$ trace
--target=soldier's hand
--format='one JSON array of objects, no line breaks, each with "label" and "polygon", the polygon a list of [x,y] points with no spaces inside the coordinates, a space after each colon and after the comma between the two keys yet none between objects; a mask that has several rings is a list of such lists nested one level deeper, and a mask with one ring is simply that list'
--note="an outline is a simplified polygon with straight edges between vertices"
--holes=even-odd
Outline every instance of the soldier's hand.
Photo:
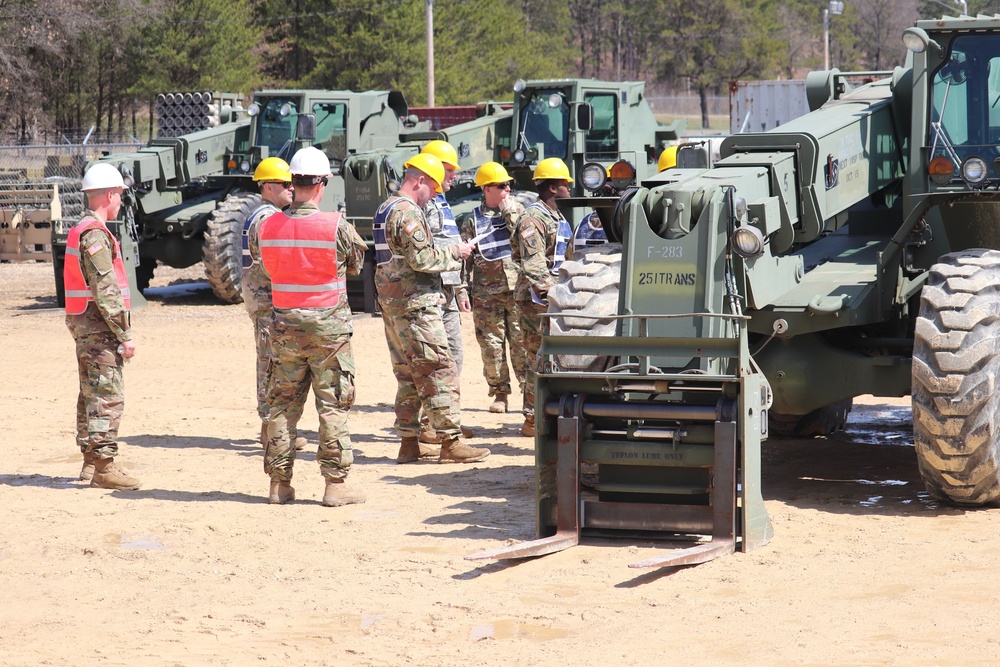
[{"label": "soldier's hand", "polygon": [[122,352],[121,352],[123,359],[130,359],[134,357],[136,353],[136,344],[132,341],[127,341],[121,343]]},{"label": "soldier's hand", "polygon": [[458,308],[460,312],[471,312],[472,308],[468,295],[464,292],[463,292],[456,295],[456,301]]},{"label": "soldier's hand", "polygon": [[514,199],[509,194],[509,190],[505,190],[503,197],[499,202],[497,207],[500,213],[504,213],[514,206]]},{"label": "soldier's hand", "polygon": [[467,259],[470,257],[475,246],[471,244],[462,242],[453,245],[452,247],[457,254],[457,258],[462,259]]}]

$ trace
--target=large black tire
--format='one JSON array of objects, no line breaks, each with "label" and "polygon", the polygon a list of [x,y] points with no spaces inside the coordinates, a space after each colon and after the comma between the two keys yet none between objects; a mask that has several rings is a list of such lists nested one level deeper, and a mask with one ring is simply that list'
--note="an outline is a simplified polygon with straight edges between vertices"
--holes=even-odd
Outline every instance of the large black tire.
[{"label": "large black tire", "polygon": [[244,223],[249,214],[261,203],[261,195],[254,193],[241,193],[231,195],[218,205],[209,218],[203,248],[203,260],[208,281],[215,295],[225,303],[235,304],[243,301],[241,290],[242,264],[242,232]]},{"label": "large black tire", "polygon": [[915,446],[919,469],[929,493],[935,498],[966,506],[997,505],[1000,501],[1000,388],[997,381],[1000,373],[1000,251],[972,249],[943,256],[931,269],[921,293],[919,316],[916,323],[912,370],[912,405]]},{"label": "large black tire", "polygon": [[770,434],[778,437],[799,438],[805,438],[830,435],[845,428],[848,415],[853,407],[853,398],[842,401],[817,409],[805,415],[789,415],[775,412],[772,410],[768,412],[768,426]]},{"label": "large black tire", "polygon": [[[617,327],[616,320],[609,318],[618,314],[618,308],[622,250],[620,244],[610,243],[590,248],[581,260],[566,260],[560,267],[558,281],[548,292],[548,313],[558,315],[549,318],[551,335],[592,336],[615,336]],[[553,360],[557,371],[598,372],[605,370],[610,364],[612,357],[596,355],[561,355]],[[579,317],[573,315],[609,316],[608,320]]]}]

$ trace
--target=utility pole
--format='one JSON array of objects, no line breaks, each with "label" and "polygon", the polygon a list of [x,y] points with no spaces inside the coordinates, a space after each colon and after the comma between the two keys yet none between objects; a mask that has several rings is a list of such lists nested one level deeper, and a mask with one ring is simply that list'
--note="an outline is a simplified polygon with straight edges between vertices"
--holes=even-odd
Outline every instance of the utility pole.
[{"label": "utility pole", "polygon": [[433,0],[426,0],[426,31],[427,53],[427,106],[431,107],[435,106],[434,56],[433,25]]},{"label": "utility pole", "polygon": [[824,70],[830,70],[829,43],[830,21],[830,15],[842,15],[844,4],[841,0],[830,0],[828,8],[823,8],[823,23],[824,45]]}]

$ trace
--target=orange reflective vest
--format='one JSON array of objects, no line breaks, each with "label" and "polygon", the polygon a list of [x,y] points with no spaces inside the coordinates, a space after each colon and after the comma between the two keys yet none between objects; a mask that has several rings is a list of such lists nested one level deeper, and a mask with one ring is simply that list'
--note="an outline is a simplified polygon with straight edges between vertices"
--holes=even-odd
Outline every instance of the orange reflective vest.
[{"label": "orange reflective vest", "polygon": [[94,301],[93,294],[83,275],[80,246],[80,238],[86,232],[93,229],[98,229],[104,232],[112,242],[113,268],[124,303],[125,310],[130,311],[130,292],[127,274],[122,257],[120,245],[105,224],[96,218],[86,218],[71,229],[68,235],[63,275],[65,294],[65,305],[66,313],[75,315],[84,313],[89,303]]},{"label": "orange reflective vest", "polygon": [[271,278],[272,300],[275,308],[336,308],[346,293],[346,277],[338,277],[337,260],[337,229],[342,214],[318,212],[302,217],[291,217],[278,211],[263,222],[259,230],[259,242],[263,266]]}]

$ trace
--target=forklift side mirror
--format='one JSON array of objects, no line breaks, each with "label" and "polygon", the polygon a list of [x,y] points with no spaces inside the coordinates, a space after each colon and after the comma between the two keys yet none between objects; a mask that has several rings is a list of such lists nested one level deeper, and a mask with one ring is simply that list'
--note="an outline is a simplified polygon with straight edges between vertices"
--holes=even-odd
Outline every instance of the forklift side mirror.
[{"label": "forklift side mirror", "polygon": [[584,131],[592,129],[594,121],[594,113],[592,104],[585,102],[577,105],[576,119],[577,129]]}]

